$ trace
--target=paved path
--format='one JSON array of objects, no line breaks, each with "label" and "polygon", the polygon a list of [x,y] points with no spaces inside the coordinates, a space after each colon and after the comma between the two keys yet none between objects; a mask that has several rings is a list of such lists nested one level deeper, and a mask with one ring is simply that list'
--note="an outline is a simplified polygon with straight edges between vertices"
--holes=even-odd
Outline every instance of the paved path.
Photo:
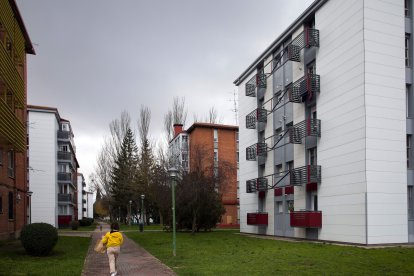
[{"label": "paved path", "polygon": [[[161,275],[159,276],[168,275],[176,275],[170,268],[166,266],[148,252],[124,235],[124,242],[121,248],[121,253],[117,263],[118,275],[123,276],[133,275],[134,276]],[[82,273],[82,276],[91,276],[110,275],[108,259],[106,254],[99,254],[94,251],[94,247],[98,239],[100,239],[109,229],[109,225],[104,223],[100,223],[92,235],[91,244],[90,244]],[[102,226],[102,231],[100,230],[100,226]]]}]

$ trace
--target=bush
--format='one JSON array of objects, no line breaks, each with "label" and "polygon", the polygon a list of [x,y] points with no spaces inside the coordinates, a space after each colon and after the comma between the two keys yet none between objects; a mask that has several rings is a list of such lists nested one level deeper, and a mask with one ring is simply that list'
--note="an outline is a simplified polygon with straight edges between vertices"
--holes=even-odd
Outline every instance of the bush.
[{"label": "bush", "polygon": [[71,221],[71,226],[72,230],[77,230],[79,227],[79,221],[75,220]]},{"label": "bush", "polygon": [[79,225],[82,226],[89,226],[93,223],[94,219],[92,218],[84,218],[80,220],[79,221]]},{"label": "bush", "polygon": [[26,251],[29,255],[38,256],[45,256],[49,254],[52,250],[56,244],[58,240],[58,233],[56,228],[49,224],[45,223],[35,223],[24,226],[21,232],[21,240],[22,244]]}]

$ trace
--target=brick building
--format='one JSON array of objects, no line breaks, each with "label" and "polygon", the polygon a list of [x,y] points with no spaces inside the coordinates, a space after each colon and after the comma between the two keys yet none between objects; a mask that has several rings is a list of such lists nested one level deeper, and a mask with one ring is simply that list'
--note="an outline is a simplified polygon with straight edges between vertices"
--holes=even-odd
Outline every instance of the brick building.
[{"label": "brick building", "polygon": [[26,140],[26,111],[27,103],[26,80],[26,54],[35,54],[34,50],[20,14],[17,6],[14,0],[5,0],[0,2],[0,239],[5,239],[18,237],[23,226],[27,223],[28,217],[28,204],[29,200],[28,193],[29,189],[27,179],[26,149],[27,145]]},{"label": "brick building", "polygon": [[193,152],[199,147],[203,149],[203,154],[207,155],[206,159],[212,161],[204,163],[207,165],[213,164],[215,169],[220,166],[220,161],[224,161],[231,166],[232,170],[229,175],[225,184],[221,187],[219,191],[222,195],[222,201],[226,211],[222,218],[221,223],[217,226],[221,227],[228,226],[234,226],[238,227],[239,223],[238,208],[238,183],[237,179],[238,157],[238,127],[236,126],[206,123],[195,123],[185,131],[183,130],[182,125],[174,125],[174,137],[170,144],[170,153],[175,161],[175,166],[185,171],[191,171],[191,165],[194,161],[191,157],[191,152]]}]

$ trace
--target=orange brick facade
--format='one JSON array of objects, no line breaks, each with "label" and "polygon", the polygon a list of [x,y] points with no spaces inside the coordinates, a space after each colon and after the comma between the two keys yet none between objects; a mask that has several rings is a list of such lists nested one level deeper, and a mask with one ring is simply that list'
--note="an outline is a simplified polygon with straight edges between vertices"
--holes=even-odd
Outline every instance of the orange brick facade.
[{"label": "orange brick facade", "polygon": [[28,196],[27,167],[27,133],[26,116],[27,100],[26,77],[26,54],[35,54],[34,50],[24,26],[23,21],[14,0],[0,1],[0,8],[2,12],[0,14],[0,240],[16,238],[20,236],[21,229],[28,221],[28,210],[29,200]]},{"label": "orange brick facade", "polygon": [[[225,209],[225,213],[222,217],[221,222],[218,227],[239,227],[238,214],[238,206],[239,204],[237,196],[237,166],[238,162],[237,157],[237,139],[238,127],[215,124],[195,123],[187,130],[189,136],[190,146],[190,153],[199,146],[207,156],[207,163],[213,164],[214,160],[214,150],[215,148],[214,133],[215,128],[217,131],[217,140],[216,147],[218,155],[218,165],[220,168],[220,162],[230,165],[231,170],[226,173],[226,182],[221,186],[219,191],[222,195],[222,201]],[[191,170],[191,165],[192,159],[190,156],[190,172]]]}]

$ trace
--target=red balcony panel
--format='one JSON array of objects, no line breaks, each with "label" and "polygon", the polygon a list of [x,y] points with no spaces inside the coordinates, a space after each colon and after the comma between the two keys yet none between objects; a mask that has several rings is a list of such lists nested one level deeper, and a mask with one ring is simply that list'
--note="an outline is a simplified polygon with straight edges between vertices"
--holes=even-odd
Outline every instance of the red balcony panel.
[{"label": "red balcony panel", "polygon": [[274,193],[275,196],[282,196],[283,194],[283,188],[275,188]]},{"label": "red balcony panel", "polygon": [[288,186],[286,187],[285,188],[285,194],[294,194],[294,186]]},{"label": "red balcony panel", "polygon": [[317,183],[315,182],[311,183],[307,183],[306,187],[306,191],[308,192],[313,191],[317,191],[318,187]]},{"label": "red balcony panel", "polygon": [[72,220],[72,216],[70,215],[59,215],[58,218],[58,223],[59,227],[66,227],[70,226]]},{"label": "red balcony panel", "polygon": [[250,225],[268,225],[268,214],[266,213],[247,213],[247,224]]},{"label": "red balcony panel", "polygon": [[295,211],[290,213],[290,223],[291,227],[295,227],[314,228],[321,228],[322,226],[322,212],[320,211]]}]

